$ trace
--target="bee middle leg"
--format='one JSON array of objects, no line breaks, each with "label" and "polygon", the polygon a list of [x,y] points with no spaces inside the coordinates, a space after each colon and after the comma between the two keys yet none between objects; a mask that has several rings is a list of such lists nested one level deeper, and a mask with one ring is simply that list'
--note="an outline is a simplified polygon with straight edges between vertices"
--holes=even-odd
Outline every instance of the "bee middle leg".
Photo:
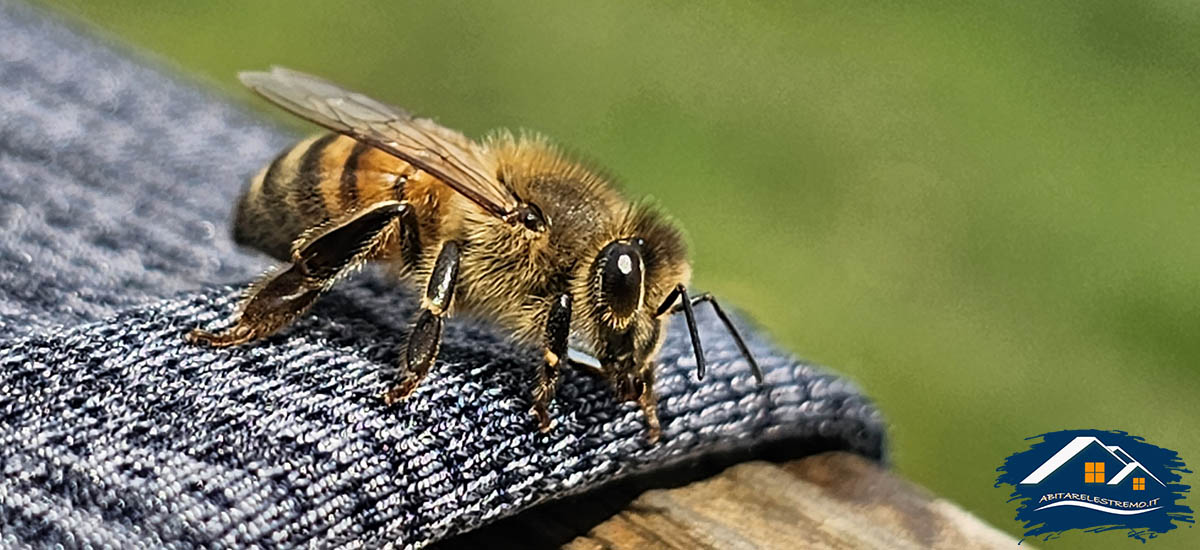
[{"label": "bee middle leg", "polygon": [[316,301],[337,279],[368,261],[386,252],[386,243],[396,229],[397,219],[410,225],[415,222],[411,209],[405,202],[386,201],[355,214],[347,220],[302,239],[293,251],[293,262],[288,268],[270,273],[249,287],[233,326],[217,333],[196,329],[186,336],[190,342],[219,347],[238,345],[271,335],[286,326],[309,309]]},{"label": "bee middle leg", "polygon": [[554,299],[549,309],[544,336],[545,349],[544,354],[545,361],[538,370],[537,377],[533,392],[533,405],[531,412],[538,420],[541,433],[548,432],[551,427],[551,420],[548,410],[549,404],[553,399],[556,392],[561,364],[571,361],[567,358],[570,326],[572,311],[572,296],[568,293],[563,293]]},{"label": "bee middle leg", "polygon": [[460,247],[455,241],[446,241],[442,246],[428,281],[423,302],[424,306],[409,335],[406,348],[404,377],[399,384],[388,390],[383,397],[386,404],[390,405],[409,396],[424,378],[437,357],[442,337],[443,319],[447,314],[453,298],[459,269],[460,257]]}]

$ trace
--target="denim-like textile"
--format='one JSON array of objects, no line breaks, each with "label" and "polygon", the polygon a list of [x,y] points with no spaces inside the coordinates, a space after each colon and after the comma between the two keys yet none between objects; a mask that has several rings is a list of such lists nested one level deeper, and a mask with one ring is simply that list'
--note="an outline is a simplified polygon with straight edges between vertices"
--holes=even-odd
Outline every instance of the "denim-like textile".
[{"label": "denim-like textile", "polygon": [[661,444],[647,443],[641,413],[633,404],[615,402],[605,383],[566,371],[552,413],[558,425],[543,436],[528,413],[533,374],[541,353],[513,345],[485,324],[449,321],[440,358],[423,385],[407,402],[386,408],[378,396],[392,380],[414,305],[410,296],[370,271],[341,285],[295,326],[258,344],[223,351],[185,345],[181,336],[198,323],[210,326],[231,314],[239,288],[269,264],[267,258],[232,246],[228,230],[231,203],[246,179],[294,139],[208,94],[22,5],[0,4],[0,547],[43,546],[88,547],[420,547],[547,501],[718,453],[784,446],[800,453],[832,447],[882,457],[885,425],[875,407],[844,379],[789,357],[747,327],[751,345],[766,372],[766,385],[758,388],[732,342],[706,306],[698,313],[710,367],[707,379],[697,382],[683,323],[674,321],[661,357],[658,386],[664,432]]}]

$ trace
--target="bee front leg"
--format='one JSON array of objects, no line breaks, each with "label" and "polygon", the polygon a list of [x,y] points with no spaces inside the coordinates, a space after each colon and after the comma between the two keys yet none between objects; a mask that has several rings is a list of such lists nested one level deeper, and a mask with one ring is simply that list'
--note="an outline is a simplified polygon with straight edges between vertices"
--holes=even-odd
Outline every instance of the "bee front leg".
[{"label": "bee front leg", "polygon": [[647,437],[650,443],[657,443],[661,434],[661,428],[657,413],[657,396],[654,390],[655,379],[653,362],[647,361],[642,368],[640,375],[642,386],[642,392],[638,397],[638,402],[643,411],[647,426]]},{"label": "bee front leg", "polygon": [[302,241],[294,250],[292,266],[268,274],[249,287],[233,326],[217,333],[196,329],[187,334],[187,341],[218,347],[238,345],[271,335],[289,324],[309,309],[323,292],[342,276],[385,251],[383,246],[395,229],[395,221],[411,212],[406,203],[390,201],[375,205]]},{"label": "bee front leg", "polygon": [[551,427],[551,420],[548,410],[549,404],[555,394],[559,377],[560,365],[567,360],[569,335],[572,312],[572,296],[567,292],[556,297],[550,306],[545,331],[545,362],[538,370],[538,377],[533,392],[533,405],[531,412],[538,420],[541,432],[548,432]]},{"label": "bee front leg", "polygon": [[384,401],[389,405],[406,398],[413,392],[426,375],[438,355],[442,336],[443,320],[448,311],[454,294],[460,263],[460,248],[456,242],[447,241],[442,246],[427,284],[423,308],[408,337],[405,360],[406,369],[403,380],[384,394]]}]

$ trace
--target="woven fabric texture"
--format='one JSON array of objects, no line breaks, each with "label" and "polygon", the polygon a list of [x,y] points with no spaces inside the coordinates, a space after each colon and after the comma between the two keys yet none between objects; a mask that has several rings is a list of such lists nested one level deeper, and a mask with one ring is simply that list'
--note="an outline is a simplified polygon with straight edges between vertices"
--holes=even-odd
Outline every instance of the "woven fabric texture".
[{"label": "woven fabric texture", "polygon": [[410,296],[370,271],[343,284],[292,328],[259,344],[221,351],[184,345],[181,336],[198,323],[209,325],[230,315],[239,287],[269,265],[267,258],[233,247],[227,230],[232,201],[247,178],[294,139],[199,89],[27,7],[0,3],[0,547],[421,547],[538,504],[598,487],[608,482],[732,450],[750,456],[768,444],[798,453],[841,448],[877,458],[883,456],[884,424],[871,402],[842,378],[789,357],[747,326],[751,344],[767,375],[759,388],[719,323],[706,309],[699,314],[711,374],[698,382],[684,328],[674,322],[661,357],[658,386],[664,440],[651,446],[636,406],[614,402],[609,387],[580,373],[566,372],[552,412],[558,425],[544,436],[528,414],[537,351],[515,346],[485,324],[450,321],[439,361],[410,401],[386,408],[378,395],[392,380],[414,305]]}]

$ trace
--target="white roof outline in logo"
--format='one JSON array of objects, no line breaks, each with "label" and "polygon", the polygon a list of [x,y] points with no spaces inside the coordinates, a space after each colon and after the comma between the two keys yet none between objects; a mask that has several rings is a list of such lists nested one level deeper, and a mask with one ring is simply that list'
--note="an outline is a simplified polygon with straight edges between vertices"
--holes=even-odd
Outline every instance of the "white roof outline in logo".
[{"label": "white roof outline in logo", "polygon": [[1078,436],[1069,443],[1020,482],[1020,484],[1035,484],[1039,483],[1093,443],[1097,443],[1114,457],[1117,461],[1123,465],[1123,469],[1106,484],[1108,485],[1117,485],[1133,471],[1139,468],[1161,485],[1166,485],[1128,453],[1118,446],[1106,446],[1095,437],[1087,436]]}]

